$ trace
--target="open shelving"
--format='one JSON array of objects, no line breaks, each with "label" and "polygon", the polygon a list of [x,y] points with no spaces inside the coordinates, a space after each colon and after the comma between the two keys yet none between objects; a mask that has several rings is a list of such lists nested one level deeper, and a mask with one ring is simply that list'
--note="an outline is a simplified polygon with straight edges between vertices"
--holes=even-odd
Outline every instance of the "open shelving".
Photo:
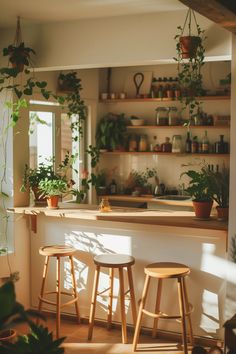
[{"label": "open shelving", "polygon": [[[115,103],[122,102],[126,103],[133,102],[175,102],[180,102],[180,100],[179,99],[171,98],[130,98],[120,99],[116,98],[118,99],[104,99],[99,101],[102,103]],[[230,96],[229,95],[219,96],[207,96],[195,97],[200,101],[205,101],[210,100],[208,101],[217,100],[230,100]]]},{"label": "open shelving", "polygon": [[224,157],[228,158],[230,155],[231,154],[226,154],[206,153],[181,153],[163,152],[147,151],[143,152],[135,151],[136,152],[124,151],[104,151],[106,152],[101,152],[101,155],[106,156],[112,155],[110,156],[117,155],[150,155],[169,156],[199,156],[218,157]]}]

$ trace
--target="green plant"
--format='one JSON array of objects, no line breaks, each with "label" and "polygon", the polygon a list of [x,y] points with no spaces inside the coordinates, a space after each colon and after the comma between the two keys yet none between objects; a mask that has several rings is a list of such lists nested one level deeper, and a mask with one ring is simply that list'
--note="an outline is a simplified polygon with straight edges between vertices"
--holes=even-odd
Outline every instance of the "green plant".
[{"label": "green plant", "polygon": [[141,172],[140,172],[133,170],[131,171],[130,175],[131,181],[132,179],[134,183],[134,187],[139,187],[144,188],[152,186],[148,183],[149,178],[157,177],[157,173],[155,169],[146,168],[146,170]]},{"label": "green plant", "polygon": [[38,167],[34,169],[29,167],[26,163],[24,172],[23,181],[20,191],[25,192],[29,186],[31,188],[34,187],[38,187],[40,181],[46,178],[50,179],[54,179],[55,178],[55,174],[53,168],[53,163],[46,164],[42,162],[40,163],[39,163]]},{"label": "green plant", "polygon": [[229,207],[229,169],[226,167],[224,165],[221,171],[211,171],[210,174],[213,191],[213,198],[216,202],[220,208],[225,208]]},{"label": "green plant", "polygon": [[[183,105],[183,109],[188,109],[190,118],[195,114],[201,103],[197,98],[197,96],[201,96],[203,94],[202,83],[202,75],[201,71],[204,64],[205,53],[204,42],[206,38],[204,34],[205,31],[201,29],[199,25],[197,24],[194,12],[189,8],[185,21],[184,26],[178,26],[177,28],[179,32],[175,37],[176,43],[176,49],[177,55],[174,59],[178,65],[177,69],[178,71],[178,82],[181,92],[181,96],[178,98]],[[187,21],[188,33],[187,32],[188,37],[193,39],[196,43],[196,52],[191,56],[188,59],[184,58],[182,51],[181,40],[183,37],[184,32]],[[192,30],[192,16],[196,26],[196,35],[193,37]]]},{"label": "green plant", "polygon": [[64,349],[59,347],[65,338],[61,338],[54,341],[51,333],[49,333],[48,328],[41,325],[36,325],[32,322],[31,317],[39,317],[44,319],[42,315],[34,311],[24,309],[23,305],[22,305],[16,301],[16,297],[14,284],[12,281],[8,281],[0,287],[0,331],[4,330],[19,322],[27,322],[32,330],[32,333],[24,336],[20,336],[15,343],[2,342],[0,346],[0,354],[42,354],[40,353],[49,354],[60,354],[64,352]]},{"label": "green plant", "polygon": [[193,201],[202,202],[207,201],[211,201],[213,198],[214,190],[212,184],[211,172],[209,171],[207,167],[202,167],[200,171],[190,170],[181,174],[181,178],[183,175],[187,175],[190,179],[189,183],[189,187],[184,190],[193,198]]},{"label": "green plant", "polygon": [[17,341],[14,343],[7,343],[0,347],[0,354],[56,354],[60,354],[64,353],[64,348],[60,347],[62,343],[65,339],[65,337],[60,338],[54,341],[52,332],[49,332],[48,328],[41,325],[36,325],[31,321],[30,326],[32,332],[30,334],[18,337]]},{"label": "green plant", "polygon": [[67,192],[68,190],[68,186],[67,182],[59,177],[56,176],[55,179],[53,179],[45,178],[45,179],[40,181],[39,184],[39,189],[42,193],[42,195],[47,197],[60,195]]},{"label": "green plant", "polygon": [[17,45],[12,44],[7,47],[3,49],[3,56],[9,56],[9,61],[11,62],[13,66],[15,66],[17,70],[22,71],[23,66],[29,66],[30,64],[30,55],[32,54],[36,54],[34,50],[32,48],[28,47],[25,46],[24,42],[22,42]]},{"label": "green plant", "polygon": [[108,113],[107,115],[102,118],[99,122],[97,126],[96,137],[96,145],[98,149],[105,149],[112,150],[116,149],[119,145],[124,145],[126,136],[125,134],[127,129],[126,126],[125,114],[118,114]]}]

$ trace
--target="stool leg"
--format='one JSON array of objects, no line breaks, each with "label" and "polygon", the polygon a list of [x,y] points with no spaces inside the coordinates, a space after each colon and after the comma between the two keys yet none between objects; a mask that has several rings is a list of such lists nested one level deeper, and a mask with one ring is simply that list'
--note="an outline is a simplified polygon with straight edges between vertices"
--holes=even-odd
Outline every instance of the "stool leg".
[{"label": "stool leg", "polygon": [[139,339],[139,335],[141,327],[141,323],[143,312],[143,310],[145,306],[148,290],[150,282],[150,276],[148,275],[146,275],[143,291],[138,313],[137,321],[135,329],[134,337],[133,342],[133,351],[136,351],[137,345]]},{"label": "stool leg", "polygon": [[56,337],[59,338],[60,328],[60,318],[61,300],[61,290],[60,273],[60,257],[57,257],[56,263],[57,265],[57,271],[56,288],[56,293],[57,297],[56,304],[56,312],[57,310],[56,317]]},{"label": "stool leg", "polygon": [[119,268],[119,272],[120,290],[120,304],[121,312],[122,330],[122,343],[125,344],[127,343],[127,333],[126,322],[125,305],[125,296],[124,285],[124,281],[123,268]]},{"label": "stool leg", "polygon": [[188,321],[189,330],[190,344],[193,345],[194,340],[193,336],[192,323],[191,318],[191,314],[188,312],[190,311],[189,304],[188,296],[187,291],[186,283],[184,277],[183,280],[183,286],[184,290],[185,304],[186,312],[190,314],[187,315]]},{"label": "stool leg", "polygon": [[114,274],[114,270],[113,268],[109,268],[109,288],[110,286],[109,295],[108,313],[108,315],[107,319],[108,323],[107,328],[109,329],[111,328],[112,320],[112,313],[113,295],[113,290]]},{"label": "stool leg", "polygon": [[130,293],[131,308],[132,310],[133,322],[134,326],[135,326],[137,319],[136,303],[135,298],[134,286],[133,281],[132,270],[131,266],[128,266],[127,269],[128,278]]},{"label": "stool leg", "polygon": [[186,323],[186,318],[184,302],[184,290],[182,278],[178,278],[178,289],[179,303],[181,319],[182,327],[182,335],[184,351],[184,354],[188,354],[187,342]]},{"label": "stool leg", "polygon": [[[73,287],[73,297],[76,298],[77,298],[78,294],[77,296],[76,281],[74,268],[74,264],[73,257],[71,256],[69,256],[71,268],[72,285]],[[75,302],[75,306],[78,322],[79,324],[80,322],[80,315],[79,311],[78,300]]]},{"label": "stool leg", "polygon": [[[155,313],[157,314],[160,310],[161,297],[162,289],[162,279],[160,279],[158,280],[157,295],[156,300]],[[152,333],[152,337],[155,338],[156,338],[157,333],[158,319],[159,318],[155,318],[154,321]]]},{"label": "stool leg", "polygon": [[[49,258],[50,257],[46,256],[43,270],[43,276],[41,288],[40,295],[42,298],[44,295],[44,291],[46,279],[48,270]],[[41,299],[39,299],[38,310],[40,313],[42,309],[42,303],[43,303]],[[37,324],[39,323],[39,319],[37,319]]]},{"label": "stool leg", "polygon": [[94,322],[95,313],[97,294],[98,289],[98,285],[100,270],[100,266],[96,266],[95,273],[93,288],[91,304],[90,310],[89,323],[88,340],[91,340],[92,338]]}]

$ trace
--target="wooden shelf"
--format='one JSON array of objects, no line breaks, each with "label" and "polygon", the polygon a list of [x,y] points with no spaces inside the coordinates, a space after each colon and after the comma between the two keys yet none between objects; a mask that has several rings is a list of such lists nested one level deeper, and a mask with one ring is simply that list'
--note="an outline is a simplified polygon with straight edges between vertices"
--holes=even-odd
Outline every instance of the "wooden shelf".
[{"label": "wooden shelf", "polygon": [[[165,129],[184,129],[188,129],[188,127],[181,125],[164,126],[158,125],[145,125],[139,126],[129,125],[128,124],[127,129]],[[228,125],[209,126],[205,125],[201,125],[197,126],[189,126],[189,129],[230,129],[230,126]]]},{"label": "wooden shelf", "polygon": [[[163,98],[128,98],[124,99],[110,99],[100,100],[100,102],[105,103],[116,103],[121,102],[125,103],[132,102],[181,102],[177,99]],[[225,96],[205,96],[197,97],[195,98],[201,101],[210,100],[230,100],[231,97],[227,95]]]},{"label": "wooden shelf", "polygon": [[169,152],[171,153],[165,152],[167,153],[161,152],[156,152],[150,151],[144,152],[140,152],[118,151],[106,151],[108,152],[103,152],[100,154],[105,156],[114,155],[150,155],[169,156],[200,156],[219,157],[225,157],[227,158],[231,155],[229,154],[224,154],[206,153],[198,153],[194,154],[190,153],[175,153]]}]

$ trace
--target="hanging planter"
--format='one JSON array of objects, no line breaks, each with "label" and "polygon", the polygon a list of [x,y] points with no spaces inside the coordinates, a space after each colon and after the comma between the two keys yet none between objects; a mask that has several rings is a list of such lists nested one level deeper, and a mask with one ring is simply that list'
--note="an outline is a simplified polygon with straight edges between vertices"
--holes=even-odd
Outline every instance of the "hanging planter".
[{"label": "hanging planter", "polygon": [[3,56],[9,56],[9,61],[12,65],[12,67],[16,69],[17,72],[23,72],[25,66],[29,66],[31,60],[30,55],[32,54],[36,54],[34,50],[29,47],[26,47],[22,39],[20,21],[20,17],[18,17],[17,20],[17,25],[14,43],[3,49]]},{"label": "hanging planter", "polygon": [[197,23],[194,11],[190,9],[189,9],[187,13],[183,27],[179,26],[178,29],[180,30],[180,34],[176,35],[175,39],[177,39],[177,50],[180,54],[182,59],[185,59],[194,58],[197,56],[198,48],[201,47],[202,43],[202,35],[203,31],[202,31]]}]

